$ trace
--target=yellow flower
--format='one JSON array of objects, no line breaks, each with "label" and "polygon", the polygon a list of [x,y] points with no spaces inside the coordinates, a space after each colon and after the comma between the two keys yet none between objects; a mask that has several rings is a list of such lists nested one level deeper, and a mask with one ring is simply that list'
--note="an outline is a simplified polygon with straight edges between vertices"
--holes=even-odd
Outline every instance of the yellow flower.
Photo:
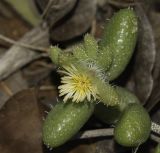
[{"label": "yellow flower", "polygon": [[87,74],[83,73],[76,68],[76,67],[72,65],[70,66],[64,67],[64,70],[58,71],[60,72],[64,74],[64,75],[61,79],[61,83],[63,84],[58,87],[60,95],[58,96],[64,96],[64,101],[65,103],[68,99],[72,99],[73,102],[83,102],[86,98],[88,101],[95,100],[96,100],[98,96],[97,97],[97,92],[96,88],[92,83]]}]

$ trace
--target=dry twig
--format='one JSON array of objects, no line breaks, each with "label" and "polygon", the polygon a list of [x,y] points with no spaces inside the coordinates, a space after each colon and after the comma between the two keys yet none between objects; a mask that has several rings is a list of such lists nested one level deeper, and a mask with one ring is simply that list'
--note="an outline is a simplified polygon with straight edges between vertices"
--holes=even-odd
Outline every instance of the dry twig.
[{"label": "dry twig", "polygon": [[46,48],[40,47],[31,45],[21,42],[16,41],[5,36],[1,34],[0,35],[0,39],[9,43],[13,45],[15,45],[29,49],[42,52],[46,52],[49,50]]},{"label": "dry twig", "polygon": [[[107,129],[102,129],[90,130],[82,132],[81,132],[75,137],[78,139],[86,139],[91,138],[102,137],[106,137],[113,136],[114,134],[113,130],[115,129],[112,128],[105,128]],[[150,138],[155,141],[158,142],[159,142],[160,138],[160,137],[156,135],[160,135],[160,125],[156,124],[157,123],[152,122],[151,131],[156,134],[151,134],[151,137]]]},{"label": "dry twig", "polygon": [[78,139],[82,139],[93,138],[100,137],[113,136],[113,128],[105,128],[107,129],[102,129],[90,130],[82,132],[80,132],[77,136]]}]

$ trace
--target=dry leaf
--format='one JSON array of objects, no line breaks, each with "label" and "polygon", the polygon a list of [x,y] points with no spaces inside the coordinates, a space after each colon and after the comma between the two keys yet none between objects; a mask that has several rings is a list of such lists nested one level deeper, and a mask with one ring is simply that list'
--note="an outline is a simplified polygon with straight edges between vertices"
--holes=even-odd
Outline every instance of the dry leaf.
[{"label": "dry leaf", "polygon": [[31,90],[28,90],[21,92],[16,95],[10,99],[0,111],[0,152],[3,153],[42,153],[41,129],[41,118],[39,112],[38,105],[35,97],[34,92],[30,91]]},{"label": "dry leaf", "polygon": [[43,18],[47,21],[51,28],[58,20],[59,20],[65,16],[75,5],[75,3],[78,1],[76,0],[36,0],[37,3],[41,9],[43,13],[42,14]]},{"label": "dry leaf", "polygon": [[91,25],[96,13],[96,0],[89,1],[83,0],[79,0],[77,3],[76,7],[74,9],[67,17],[51,30],[51,36],[53,40],[58,41],[63,41],[68,40],[81,35],[87,31]]},{"label": "dry leaf", "polygon": [[160,25],[159,27],[160,23],[160,12],[155,12],[157,11],[153,10],[150,13],[150,18],[153,28],[154,34],[155,34],[156,50],[156,56],[153,72],[153,80],[154,78],[153,90],[150,98],[147,104],[147,107],[150,111],[160,100],[160,84],[159,86],[160,78]]},{"label": "dry leaf", "polygon": [[121,153],[126,151],[124,150],[128,150],[128,149],[121,146],[117,144],[114,140],[115,139],[108,138],[107,140],[107,138],[104,140],[100,140],[100,141],[96,143],[96,152],[94,153]]},{"label": "dry leaf", "polygon": [[128,82],[129,83],[133,85],[133,90],[139,98],[142,103],[145,104],[146,100],[147,101],[151,94],[153,87],[153,80],[152,73],[153,67],[155,60],[155,51],[156,53],[155,46],[155,42],[153,34],[152,28],[149,21],[147,16],[142,7],[140,5],[136,7],[136,9],[137,15],[139,19],[139,32],[138,45],[135,57],[135,63],[133,66],[133,71],[131,75],[132,75],[132,81]]},{"label": "dry leaf", "polygon": [[17,72],[15,73],[5,80],[4,81],[0,81],[0,109],[6,101],[11,97],[20,91],[27,88],[28,85],[27,84],[26,80],[22,77],[21,72]]}]

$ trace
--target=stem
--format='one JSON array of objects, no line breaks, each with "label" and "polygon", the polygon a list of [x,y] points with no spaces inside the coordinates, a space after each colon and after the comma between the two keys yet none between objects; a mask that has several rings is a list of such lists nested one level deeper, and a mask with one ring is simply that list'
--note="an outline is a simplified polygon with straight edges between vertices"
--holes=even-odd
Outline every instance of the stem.
[{"label": "stem", "polygon": [[20,42],[18,42],[5,36],[1,34],[0,35],[0,40],[2,40],[14,45],[17,45],[21,47],[24,47],[29,49],[38,51],[43,52],[47,52],[48,49],[41,47],[39,47],[27,44]]},{"label": "stem", "polygon": [[82,132],[79,133],[76,138],[81,139],[93,138],[100,137],[113,136],[113,128],[105,128],[107,129],[102,129],[90,130]]}]

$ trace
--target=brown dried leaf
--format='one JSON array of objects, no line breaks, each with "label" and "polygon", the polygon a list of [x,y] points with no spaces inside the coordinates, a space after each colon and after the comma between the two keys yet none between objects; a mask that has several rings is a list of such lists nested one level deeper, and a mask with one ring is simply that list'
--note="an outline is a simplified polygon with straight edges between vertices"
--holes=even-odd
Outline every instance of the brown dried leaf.
[{"label": "brown dried leaf", "polygon": [[[70,141],[63,145],[57,148],[54,148],[52,151],[52,153],[95,153],[96,149],[96,145],[95,145],[96,143],[94,141],[90,140],[85,140],[81,141],[75,140],[77,141],[73,140],[75,141]],[[46,149],[45,153],[48,153],[48,150]]]},{"label": "brown dried leaf", "polygon": [[100,140],[100,141],[96,143],[96,152],[94,153],[122,153],[122,150],[124,153],[126,149],[127,151],[127,149],[121,146],[116,143],[115,144],[115,140],[110,138],[104,140]]},{"label": "brown dried leaf", "polygon": [[134,71],[132,73],[133,80],[128,83],[133,84],[134,84],[134,91],[139,98],[140,100],[143,104],[147,101],[151,94],[153,86],[153,80],[152,73],[153,67],[155,60],[155,51],[156,53],[155,46],[155,42],[153,34],[152,28],[149,21],[147,16],[142,7],[140,5],[136,7],[136,9],[137,15],[139,19],[139,33],[138,46],[135,59]]},{"label": "brown dried leaf", "polygon": [[113,139],[108,139],[106,140],[102,140],[96,143],[96,153],[100,153],[98,152],[103,153],[115,153],[114,147],[114,143]]},{"label": "brown dried leaf", "polygon": [[22,77],[21,72],[18,72],[14,74],[10,76],[10,77],[3,81],[0,81],[0,109],[6,101],[11,97],[20,91],[27,88],[28,85],[27,84],[26,80]]},{"label": "brown dried leaf", "polygon": [[60,19],[66,15],[74,6],[77,1],[78,0],[36,0],[37,4],[39,5],[43,12],[42,16],[43,16],[46,21],[47,21],[51,28],[59,19]]},{"label": "brown dried leaf", "polygon": [[147,107],[150,111],[160,100],[160,84],[159,86],[160,78],[160,25],[159,27],[160,23],[160,12],[157,12],[153,10],[150,13],[150,18],[153,28],[155,36],[156,46],[156,56],[153,72],[153,80],[154,78],[153,90],[150,98],[147,104]]},{"label": "brown dried leaf", "polygon": [[76,7],[74,9],[69,15],[69,16],[64,19],[64,20],[51,30],[51,36],[53,40],[59,41],[63,41],[71,39],[82,34],[87,31],[90,26],[91,26],[92,22],[94,19],[96,11],[96,0],[89,1],[83,0],[79,0],[77,3]]},{"label": "brown dried leaf", "polygon": [[6,104],[0,111],[0,152],[3,153],[42,153],[41,136],[41,119],[36,99],[34,94],[35,93],[30,90],[26,90],[26,91],[21,92],[16,95],[9,100]]}]

